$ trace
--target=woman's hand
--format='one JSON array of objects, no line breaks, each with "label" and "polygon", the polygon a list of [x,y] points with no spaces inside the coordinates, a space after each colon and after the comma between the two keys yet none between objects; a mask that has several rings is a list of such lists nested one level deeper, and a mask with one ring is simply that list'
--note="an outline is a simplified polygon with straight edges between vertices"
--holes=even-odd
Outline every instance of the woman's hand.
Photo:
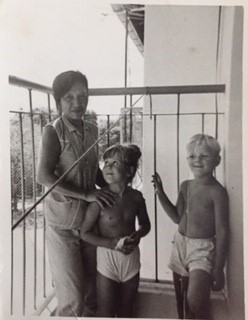
[{"label": "woman's hand", "polygon": [[92,191],[87,193],[85,200],[88,202],[97,202],[101,209],[105,209],[108,205],[108,207],[112,207],[115,203],[116,202],[115,199],[117,195],[111,191],[110,190],[102,189],[96,189]]},{"label": "woman's hand", "polygon": [[161,178],[157,172],[153,175],[152,176],[152,180],[151,182],[153,183],[155,190],[156,194],[158,194],[158,195],[164,192],[163,187],[163,186]]}]

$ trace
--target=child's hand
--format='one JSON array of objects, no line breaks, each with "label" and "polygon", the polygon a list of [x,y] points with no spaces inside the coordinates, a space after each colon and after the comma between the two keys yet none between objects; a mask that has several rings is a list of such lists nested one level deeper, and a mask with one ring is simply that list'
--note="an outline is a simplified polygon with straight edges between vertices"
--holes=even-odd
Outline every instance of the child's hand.
[{"label": "child's hand", "polygon": [[153,175],[152,176],[152,180],[151,182],[153,183],[155,190],[156,193],[158,194],[164,192],[163,187],[162,181],[158,173],[157,172]]},{"label": "child's hand", "polygon": [[129,237],[128,241],[134,245],[134,246],[138,246],[140,241],[140,236],[138,232],[136,231],[132,233]]},{"label": "child's hand", "polygon": [[125,237],[120,239],[119,240],[115,248],[115,250],[122,252],[124,254],[129,254],[133,251],[136,246],[133,244],[133,240],[129,237]]},{"label": "child's hand", "polygon": [[215,291],[219,291],[223,289],[224,287],[225,282],[225,278],[223,270],[214,269],[212,275],[212,290]]}]

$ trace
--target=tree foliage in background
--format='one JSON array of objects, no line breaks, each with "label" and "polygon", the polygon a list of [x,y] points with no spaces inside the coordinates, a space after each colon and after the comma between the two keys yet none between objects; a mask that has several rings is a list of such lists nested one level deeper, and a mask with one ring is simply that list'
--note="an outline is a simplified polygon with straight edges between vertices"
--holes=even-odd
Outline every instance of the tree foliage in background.
[{"label": "tree foliage in background", "polygon": [[[19,113],[11,114],[10,122],[10,134],[11,144],[10,142],[11,150],[11,186],[12,210],[18,211],[18,202],[22,200],[22,191],[25,195],[25,201],[33,198],[34,184],[33,169],[33,159],[31,127],[31,118],[30,114],[22,114],[22,134],[21,131]],[[43,127],[49,122],[48,114],[45,108],[42,107],[34,109],[33,114],[34,140],[34,148],[35,164],[37,163],[38,149]],[[97,115],[94,111],[87,111],[85,117],[86,120],[98,125],[99,136],[103,134],[107,128],[107,121],[105,117],[98,120]],[[114,127],[109,134],[109,145],[115,144],[120,142],[120,132],[119,127]],[[99,159],[102,159],[102,156],[105,150],[108,146],[108,136],[106,135],[99,143]],[[24,184],[22,184],[22,169],[21,138],[21,134],[23,138],[23,152]],[[41,196],[42,188],[38,183],[35,187],[37,196]],[[56,112],[51,112],[51,120],[54,120],[57,116]],[[114,121],[110,121],[110,125],[112,125]],[[25,190],[22,190],[23,186]]]},{"label": "tree foliage in background", "polygon": [[[105,135],[101,141],[99,143],[99,159],[102,160],[102,157],[104,152],[108,147],[117,143],[120,143],[120,128],[119,126],[115,126],[109,133]],[[101,121],[99,121],[99,135],[101,135],[108,129],[108,125],[106,120],[105,119],[101,119]],[[109,126],[113,125],[114,121],[110,121]],[[108,137],[109,134],[109,139]],[[109,141],[109,145],[108,143]]]}]

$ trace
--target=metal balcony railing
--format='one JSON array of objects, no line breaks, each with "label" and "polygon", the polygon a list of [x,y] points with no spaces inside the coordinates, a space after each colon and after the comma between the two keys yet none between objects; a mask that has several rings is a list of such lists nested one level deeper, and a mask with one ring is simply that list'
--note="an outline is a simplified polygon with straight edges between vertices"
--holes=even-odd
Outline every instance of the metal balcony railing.
[{"label": "metal balcony railing", "polygon": [[[11,176],[12,210],[11,255],[12,259],[11,270],[11,297],[10,314],[24,314],[34,313],[39,314],[45,310],[49,313],[48,304],[53,298],[53,288],[47,260],[45,241],[45,228],[42,201],[47,194],[52,190],[54,186],[45,193],[42,187],[36,183],[35,174],[38,146],[43,126],[54,118],[55,114],[51,107],[50,97],[52,93],[51,88],[10,76],[9,81],[10,85],[18,86],[28,91],[29,105],[29,111],[11,111]],[[185,113],[181,112],[181,96],[189,94],[216,94],[225,92],[225,85],[198,85],[194,86],[151,87],[123,88],[89,89],[89,95],[93,97],[100,96],[118,96],[129,97],[130,104],[128,109],[128,113],[124,112],[122,116],[117,121],[113,121],[114,115],[106,114],[97,115],[97,118],[104,119],[102,129],[106,133],[95,142],[100,144],[100,153],[113,142],[131,141],[142,145],[142,125],[144,117],[149,117],[153,122],[153,130],[154,148],[153,152],[154,162],[154,172],[157,168],[157,150],[158,146],[157,135],[157,125],[158,119],[173,117],[176,121],[177,179],[177,184],[179,188],[180,178],[180,147],[180,120],[186,116],[198,116],[202,132],[205,132],[206,117],[213,116],[215,120],[214,127],[216,137],[219,131],[219,118],[225,113],[217,111],[213,112],[199,112]],[[153,106],[153,99],[154,95],[171,95],[176,96],[176,111],[171,113],[154,113]],[[158,240],[157,201],[155,196],[154,201],[154,227],[155,277],[151,281],[161,281],[158,272],[159,259],[158,254]],[[47,94],[47,111],[38,111],[33,105],[33,95],[35,91]],[[150,108],[149,112],[135,111],[134,106],[145,96],[149,96]],[[142,184],[142,168],[140,169],[137,185]],[[138,122],[141,126],[136,137],[135,126]],[[139,96],[135,102],[132,101],[135,96]],[[30,295],[32,299],[32,309],[30,305]],[[111,129],[115,129],[115,137]],[[30,253],[30,242],[32,249]]]}]

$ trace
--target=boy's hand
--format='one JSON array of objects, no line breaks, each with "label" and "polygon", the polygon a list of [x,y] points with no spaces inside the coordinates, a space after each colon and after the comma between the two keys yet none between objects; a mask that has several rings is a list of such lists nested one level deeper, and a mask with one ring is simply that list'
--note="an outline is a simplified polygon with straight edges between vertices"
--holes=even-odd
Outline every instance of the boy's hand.
[{"label": "boy's hand", "polygon": [[214,269],[212,275],[212,290],[215,291],[219,291],[223,289],[224,287],[225,282],[225,278],[223,270]]},{"label": "boy's hand", "polygon": [[164,192],[163,187],[162,181],[161,178],[157,172],[153,175],[152,176],[152,180],[151,182],[153,183],[155,190],[156,193],[158,194]]}]

